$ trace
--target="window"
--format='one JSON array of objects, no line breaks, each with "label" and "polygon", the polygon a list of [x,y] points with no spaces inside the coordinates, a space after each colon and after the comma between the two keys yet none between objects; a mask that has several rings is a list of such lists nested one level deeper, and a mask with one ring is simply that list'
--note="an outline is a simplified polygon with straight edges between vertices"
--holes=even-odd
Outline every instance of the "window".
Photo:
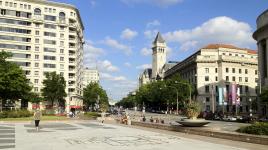
[{"label": "window", "polygon": [[215,73],[219,72],[218,71],[218,70],[219,69],[215,68]]},{"label": "window", "polygon": [[45,15],[44,19],[50,21],[56,21],[56,16],[46,15]]},{"label": "window", "polygon": [[239,77],[239,82],[242,82],[242,77]]},{"label": "window", "polygon": [[53,9],[53,13],[57,12],[56,11],[56,9]]},{"label": "window", "polygon": [[206,85],[205,88],[205,92],[208,93],[209,93],[209,85]]},{"label": "window", "polygon": [[23,4],[20,4],[20,8],[23,8]]},{"label": "window", "polygon": [[35,49],[35,51],[39,51],[39,46],[36,46]]},{"label": "window", "polygon": [[235,81],[235,76],[233,76],[232,79],[232,81]]},{"label": "window", "polygon": [[267,49],[266,40],[262,40],[261,43],[261,51],[262,57],[261,55],[263,63],[262,64],[261,68],[263,69],[263,75],[266,79],[268,74],[267,73]]},{"label": "window", "polygon": [[64,53],[64,49],[60,49],[60,53]]},{"label": "window", "polygon": [[255,78],[255,82],[258,83],[258,78]]},{"label": "window", "polygon": [[34,75],[38,76],[39,75],[39,71],[35,71],[34,74]]},{"label": "window", "polygon": [[56,68],[56,65],[54,64],[49,64],[45,63],[44,66],[44,68]]},{"label": "window", "polygon": [[228,73],[229,72],[229,68],[226,68],[226,73]]},{"label": "window", "polygon": [[51,13],[52,12],[52,8],[49,8],[49,13]]},{"label": "window", "polygon": [[41,33],[39,31],[35,31],[35,35],[39,35]]},{"label": "window", "polygon": [[45,12],[49,11],[48,10],[48,9],[49,8],[45,7]]},{"label": "window", "polygon": [[56,41],[54,40],[46,40],[45,38],[44,43],[45,44],[47,44],[56,45]]},{"label": "window", "polygon": [[36,38],[35,41],[35,43],[39,43],[39,38]]},{"label": "window", "polygon": [[51,48],[45,47],[44,50],[44,52],[51,52],[55,53],[56,52],[56,48]]},{"label": "window", "polygon": [[50,32],[44,32],[44,36],[56,37],[56,33]]},{"label": "window", "polygon": [[235,68],[232,68],[232,73],[235,73]]},{"label": "window", "polygon": [[27,4],[24,4],[24,9],[27,9]]},{"label": "window", "polygon": [[245,86],[245,91],[246,93],[249,92],[249,87],[247,86]]},{"label": "window", "polygon": [[206,102],[210,102],[210,98],[208,97],[206,97]]},{"label": "window", "polygon": [[239,85],[240,94],[243,94],[243,86],[241,85]]},{"label": "window", "polygon": [[38,79],[34,79],[34,83],[38,84],[39,80]]},{"label": "window", "polygon": [[209,68],[205,68],[205,73],[209,73]]},{"label": "window", "polygon": [[44,27],[47,28],[52,29],[56,29],[56,25],[50,24],[45,24]]},{"label": "window", "polygon": [[226,80],[228,83],[229,79],[229,76],[226,76]]},{"label": "window", "polygon": [[35,55],[35,59],[39,59],[39,55]]},{"label": "window", "polygon": [[35,63],[35,67],[39,67],[39,63]]},{"label": "window", "polygon": [[21,29],[16,28],[4,27],[1,26],[0,29],[0,31],[9,32],[19,33],[26,34],[31,34],[31,30]]},{"label": "window", "polygon": [[64,76],[64,72],[60,72],[60,76]]},{"label": "window", "polygon": [[235,54],[235,56],[238,56],[238,54]]},{"label": "window", "polygon": [[34,91],[37,92],[38,92],[38,87],[34,87]]},{"label": "window", "polygon": [[248,77],[245,77],[245,82],[248,82]]},{"label": "window", "polygon": [[205,81],[209,81],[209,76],[205,76]]},{"label": "window", "polygon": [[240,68],[239,71],[240,75],[242,72],[242,70]]},{"label": "window", "polygon": [[64,41],[60,41],[60,46],[64,46]]},{"label": "window", "polygon": [[6,10],[5,9],[1,9],[1,15],[6,15]]},{"label": "window", "polygon": [[60,26],[60,30],[64,30],[65,29],[64,26]]},{"label": "window", "polygon": [[41,25],[37,23],[36,22],[35,27],[39,28],[40,26]]},{"label": "window", "polygon": [[245,74],[248,74],[248,70],[246,68],[245,70]]},{"label": "window", "polygon": [[34,15],[42,16],[41,15],[41,9],[37,8],[35,8],[34,11]]},{"label": "window", "polygon": [[60,35],[60,38],[64,38],[64,34],[62,32]]},{"label": "window", "polygon": [[64,65],[62,64],[60,64],[60,69],[64,69]]},{"label": "window", "polygon": [[60,61],[64,61],[64,57],[60,57]]},{"label": "window", "polygon": [[229,52],[229,56],[232,56],[231,52],[230,54]]},{"label": "window", "polygon": [[244,57],[244,55],[241,55],[241,57]]},{"label": "window", "polygon": [[55,56],[51,56],[45,55],[44,58],[44,60],[56,60],[56,57]]},{"label": "window", "polygon": [[255,71],[255,75],[258,75],[258,71],[256,69]]},{"label": "window", "polygon": [[30,10],[31,9],[31,5],[28,5],[28,9]]}]

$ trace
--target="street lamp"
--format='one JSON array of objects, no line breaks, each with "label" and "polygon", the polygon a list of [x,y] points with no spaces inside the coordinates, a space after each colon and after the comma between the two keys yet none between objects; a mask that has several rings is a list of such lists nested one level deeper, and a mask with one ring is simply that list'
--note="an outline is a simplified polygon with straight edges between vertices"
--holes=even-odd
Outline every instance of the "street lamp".
[{"label": "street lamp", "polygon": [[249,106],[250,117],[252,117],[252,107],[251,109],[252,100],[253,99],[249,98],[250,105]]},{"label": "street lamp", "polygon": [[176,90],[176,114],[178,114],[178,89],[176,87],[172,86],[168,86],[166,87],[170,87]]}]

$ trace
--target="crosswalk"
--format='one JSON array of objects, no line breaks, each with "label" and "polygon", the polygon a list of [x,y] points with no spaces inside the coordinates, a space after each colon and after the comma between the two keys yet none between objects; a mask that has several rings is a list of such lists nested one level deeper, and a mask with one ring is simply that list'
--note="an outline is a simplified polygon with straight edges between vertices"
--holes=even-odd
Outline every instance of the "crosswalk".
[{"label": "crosswalk", "polygon": [[15,126],[10,124],[0,124],[0,149],[6,149],[15,148]]}]

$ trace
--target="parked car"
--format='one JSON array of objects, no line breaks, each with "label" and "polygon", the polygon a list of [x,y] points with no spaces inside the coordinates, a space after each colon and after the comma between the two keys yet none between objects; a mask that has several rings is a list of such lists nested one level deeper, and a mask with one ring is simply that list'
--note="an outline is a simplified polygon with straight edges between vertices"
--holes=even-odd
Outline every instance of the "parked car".
[{"label": "parked car", "polygon": [[241,116],[243,117],[238,117],[237,120],[237,122],[246,123],[251,123],[257,120],[255,119],[257,118],[250,116]]},{"label": "parked car", "polygon": [[260,122],[268,122],[268,117],[263,117],[258,120]]},{"label": "parked car", "polygon": [[233,122],[237,120],[237,118],[232,116],[228,116],[222,119],[225,121],[232,121]]}]

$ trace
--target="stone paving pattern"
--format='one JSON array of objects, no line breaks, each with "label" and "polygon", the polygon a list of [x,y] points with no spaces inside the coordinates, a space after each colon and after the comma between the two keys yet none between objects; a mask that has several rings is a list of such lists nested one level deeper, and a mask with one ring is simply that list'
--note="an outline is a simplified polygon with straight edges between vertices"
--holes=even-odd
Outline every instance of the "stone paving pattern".
[{"label": "stone paving pattern", "polygon": [[[5,131],[0,133],[0,143],[2,147],[0,149],[21,150],[85,150],[89,149],[96,150],[134,150],[170,150],[177,149],[190,150],[194,149],[203,150],[241,150],[242,148],[235,147],[219,144],[197,140],[190,139],[182,137],[148,131],[132,128],[125,126],[110,124],[102,124],[97,122],[87,121],[65,122],[47,122],[45,123],[41,121],[41,128],[40,132],[36,132],[33,124],[27,123],[17,123],[14,125],[0,124],[0,131]],[[16,133],[14,130],[15,127]]]}]

